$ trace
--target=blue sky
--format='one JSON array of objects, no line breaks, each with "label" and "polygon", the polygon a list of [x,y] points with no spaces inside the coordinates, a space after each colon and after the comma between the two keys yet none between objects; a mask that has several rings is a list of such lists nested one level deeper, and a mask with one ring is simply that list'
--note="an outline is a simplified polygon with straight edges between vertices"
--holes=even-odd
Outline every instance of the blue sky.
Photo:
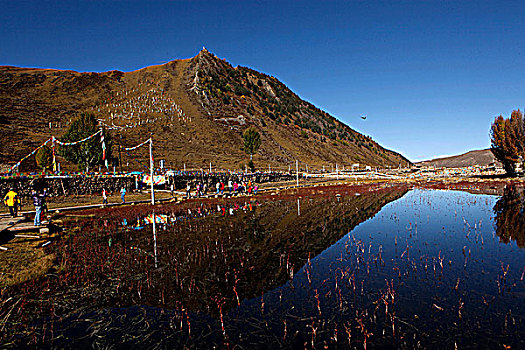
[{"label": "blue sky", "polygon": [[[398,151],[413,161],[489,147],[489,127],[495,115],[508,116],[513,109],[524,107],[525,49],[525,2],[493,1],[269,1],[10,1],[0,0],[0,65],[70,69],[80,71],[134,70],[146,66],[194,56],[203,46],[234,65],[242,65],[276,76],[300,96],[388,148]],[[369,117],[365,121],[360,118],[364,113]]]}]

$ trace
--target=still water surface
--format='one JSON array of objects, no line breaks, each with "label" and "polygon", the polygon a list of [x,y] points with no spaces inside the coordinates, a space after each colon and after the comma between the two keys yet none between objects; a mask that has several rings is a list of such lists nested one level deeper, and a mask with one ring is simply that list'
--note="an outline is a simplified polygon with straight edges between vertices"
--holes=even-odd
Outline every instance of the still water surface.
[{"label": "still water surface", "polygon": [[[504,345],[522,348],[524,343],[525,289],[523,278],[525,263],[525,251],[513,241],[505,244],[495,232],[493,208],[498,200],[496,196],[474,195],[462,192],[414,190],[398,200],[387,205],[373,218],[361,224],[301,268],[291,281],[283,286],[265,294],[265,320],[271,319],[273,325],[281,322],[288,327],[288,334],[302,334],[296,346],[302,342],[310,346],[322,338],[324,344],[340,343],[342,337],[353,346],[366,341],[370,345],[390,347],[445,347],[498,348]],[[261,309],[261,298],[245,302],[232,318],[241,320]]]},{"label": "still water surface", "polygon": [[[48,285],[56,305],[67,289],[68,301],[79,308],[73,312],[62,311],[62,317],[36,319],[34,325],[53,324],[53,333],[47,342],[35,341],[41,346],[136,346],[168,348],[195,347],[260,348],[311,347],[480,348],[525,348],[525,269],[523,192],[509,189],[503,197],[471,194],[465,192],[428,190],[394,187],[359,193],[353,190],[333,192],[327,191],[247,202],[233,200],[187,208],[163,206],[154,213],[99,212],[96,219],[81,222],[81,233],[53,249],[73,275],[76,271],[85,277]],[[73,294],[71,284],[82,289],[82,293]],[[46,335],[38,330],[36,339]]]}]

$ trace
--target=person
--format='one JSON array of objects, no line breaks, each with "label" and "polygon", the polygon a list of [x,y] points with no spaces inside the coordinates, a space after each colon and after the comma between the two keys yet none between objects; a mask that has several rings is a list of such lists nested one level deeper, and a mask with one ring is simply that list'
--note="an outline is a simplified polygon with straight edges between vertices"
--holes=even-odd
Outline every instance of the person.
[{"label": "person", "polygon": [[220,191],[220,182],[217,182],[216,185],[216,194],[218,195]]},{"label": "person", "polygon": [[10,214],[13,218],[17,216],[18,207],[18,203],[19,201],[17,192],[12,188],[8,192],[4,198],[4,203],[9,209]]},{"label": "person", "polygon": [[[46,217],[48,214],[48,209],[47,202],[45,198],[45,196],[44,195],[43,202],[41,212],[41,217]],[[45,194],[45,191],[44,192]]]},{"label": "person", "polygon": [[41,192],[39,191],[33,190],[32,192],[32,196],[33,202],[35,209],[34,226],[40,226],[41,224],[41,220],[42,208],[44,207],[45,203],[46,191]]},{"label": "person", "polygon": [[256,183],[255,186],[254,185],[253,190],[254,194],[257,194],[258,189],[258,185]]},{"label": "person", "polygon": [[221,180],[220,185],[220,191],[221,195],[224,194],[225,185]]},{"label": "person", "polygon": [[122,203],[125,203],[125,199],[126,191],[125,187],[122,187],[120,192],[121,194]]},{"label": "person", "polygon": [[232,190],[232,185],[233,187],[232,181],[230,178],[228,182],[229,194],[231,194]]},{"label": "person", "polygon": [[104,187],[102,193],[103,203],[101,204],[106,205],[108,204],[107,197],[107,192],[105,188]]},{"label": "person", "polygon": [[186,188],[186,196],[188,199],[191,198],[191,192],[190,194],[191,187],[189,182],[188,181]]}]

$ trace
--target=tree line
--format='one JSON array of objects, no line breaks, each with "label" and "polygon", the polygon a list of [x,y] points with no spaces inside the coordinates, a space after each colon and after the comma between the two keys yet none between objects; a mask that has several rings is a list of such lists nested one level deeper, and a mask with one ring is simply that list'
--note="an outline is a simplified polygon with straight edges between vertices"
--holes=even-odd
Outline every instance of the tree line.
[{"label": "tree line", "polygon": [[490,134],[491,144],[491,150],[495,158],[501,162],[507,174],[511,176],[517,176],[517,166],[522,166],[525,159],[525,131],[523,114],[519,109],[513,111],[509,118],[505,118],[501,115],[496,117],[491,126]]}]

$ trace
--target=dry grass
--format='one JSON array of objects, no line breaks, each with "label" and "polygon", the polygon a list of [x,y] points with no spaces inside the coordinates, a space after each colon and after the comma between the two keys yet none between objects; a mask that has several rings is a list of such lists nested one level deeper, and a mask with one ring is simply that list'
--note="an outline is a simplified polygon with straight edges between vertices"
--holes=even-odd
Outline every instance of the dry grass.
[{"label": "dry grass", "polygon": [[[55,258],[53,254],[46,254],[44,249],[40,247],[44,243],[57,237],[61,233],[42,234],[40,238],[14,238],[1,245],[9,249],[6,251],[0,251],[0,290],[6,287],[37,278],[45,274],[53,267]],[[50,210],[58,208],[94,204],[100,204],[101,200],[100,196],[75,196],[73,197],[64,197],[50,198],[48,201],[48,206]],[[148,192],[142,193],[131,193],[125,197],[128,202],[143,200],[147,200],[151,197]],[[108,197],[108,203],[120,203],[120,195],[114,194]],[[170,193],[160,192],[156,192],[156,198],[171,198]],[[8,211],[6,207],[2,207],[1,213],[7,213]],[[26,205],[24,210],[32,210],[33,208]],[[33,233],[26,233],[32,235],[40,235],[35,232]]]},{"label": "dry grass", "polygon": [[15,238],[2,245],[10,250],[0,252],[0,289],[26,281],[37,278],[45,274],[53,266],[54,254],[47,254],[40,246],[52,237],[48,235],[44,235],[41,239]]}]

